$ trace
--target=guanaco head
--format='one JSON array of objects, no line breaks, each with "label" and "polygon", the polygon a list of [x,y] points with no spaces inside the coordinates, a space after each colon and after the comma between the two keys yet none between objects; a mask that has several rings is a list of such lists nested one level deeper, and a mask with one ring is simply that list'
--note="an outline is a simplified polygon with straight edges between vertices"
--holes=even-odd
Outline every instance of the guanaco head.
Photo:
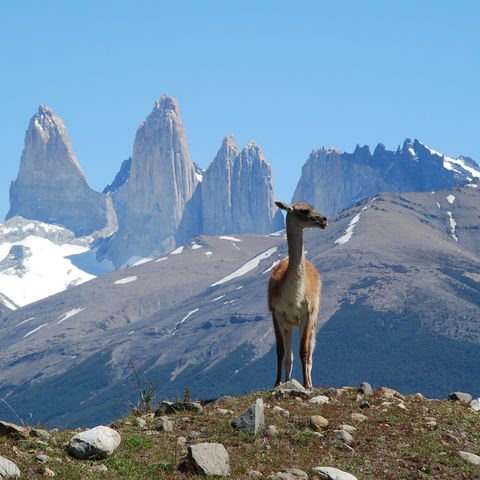
[{"label": "guanaco head", "polygon": [[318,212],[311,206],[303,202],[298,202],[291,205],[277,201],[274,203],[281,209],[287,211],[287,222],[292,221],[302,228],[319,228],[324,229],[327,225],[327,218]]}]

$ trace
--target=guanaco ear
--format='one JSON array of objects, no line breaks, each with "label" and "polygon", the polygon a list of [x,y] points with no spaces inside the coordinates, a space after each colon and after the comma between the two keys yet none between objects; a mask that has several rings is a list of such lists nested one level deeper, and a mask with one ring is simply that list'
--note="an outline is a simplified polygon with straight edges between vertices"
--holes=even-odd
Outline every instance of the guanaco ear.
[{"label": "guanaco ear", "polygon": [[275,203],[277,206],[279,208],[288,212],[292,212],[292,210],[293,210],[291,206],[283,202],[277,201],[275,201]]}]

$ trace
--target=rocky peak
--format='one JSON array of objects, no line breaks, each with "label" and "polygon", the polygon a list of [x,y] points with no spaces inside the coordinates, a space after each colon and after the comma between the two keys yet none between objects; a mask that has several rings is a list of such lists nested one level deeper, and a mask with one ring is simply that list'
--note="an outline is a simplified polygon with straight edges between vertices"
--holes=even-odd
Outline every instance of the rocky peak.
[{"label": "rocky peak", "polygon": [[73,152],[68,134],[63,121],[47,106],[41,104],[38,111],[31,119],[25,137],[25,145],[21,158],[19,172],[16,180],[11,183],[10,192],[10,209],[7,215],[7,219],[17,215],[26,218],[64,226],[79,235],[86,235],[104,228],[109,224],[105,197],[88,186],[85,176]]},{"label": "rocky peak", "polygon": [[152,111],[138,129],[134,143],[129,180],[113,194],[114,203],[119,216],[119,230],[110,243],[108,255],[118,268],[132,257],[147,257],[153,254],[160,254],[173,249],[176,245],[174,235],[181,220],[186,205],[192,196],[199,179],[190,156],[177,100],[164,94],[160,100],[156,101]]}]

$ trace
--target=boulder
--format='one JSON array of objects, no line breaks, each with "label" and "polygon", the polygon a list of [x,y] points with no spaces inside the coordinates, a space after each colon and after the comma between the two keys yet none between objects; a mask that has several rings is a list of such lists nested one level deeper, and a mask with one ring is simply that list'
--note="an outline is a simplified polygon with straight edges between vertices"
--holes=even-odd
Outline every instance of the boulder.
[{"label": "boulder", "polygon": [[354,440],[352,435],[348,432],[344,430],[338,430],[334,432],[334,436],[335,440],[338,440],[344,443],[349,444],[353,442]]},{"label": "boulder", "polygon": [[312,415],[310,418],[310,425],[313,430],[317,431],[321,431],[327,428],[329,424],[328,420],[322,416],[318,415]]},{"label": "boulder", "polygon": [[329,402],[329,398],[327,396],[323,395],[317,395],[319,396],[312,397],[309,401],[309,403],[314,404],[325,404]]},{"label": "boulder", "polygon": [[299,469],[285,469],[278,472],[271,477],[270,476],[271,480],[308,480],[308,475],[303,471]]},{"label": "boulder", "polygon": [[290,396],[294,396],[309,397],[312,393],[311,391],[306,389],[295,379],[292,379],[280,385],[275,388],[273,395],[278,398],[286,397]]},{"label": "boulder", "polygon": [[472,400],[470,404],[470,408],[474,410],[475,411],[480,411],[480,398],[479,398]]},{"label": "boulder", "polygon": [[114,430],[105,426],[98,426],[77,434],[70,440],[68,447],[69,454],[75,458],[80,459],[102,459],[111,455],[116,449],[120,445],[121,439],[120,435]]},{"label": "boulder", "polygon": [[202,443],[200,444],[192,445],[188,447],[188,458],[193,468],[197,474],[217,476],[230,476],[230,471],[229,458],[228,453],[222,444],[214,443]]},{"label": "boulder", "polygon": [[232,421],[232,425],[235,429],[246,432],[251,434],[256,435],[259,431],[264,425],[264,404],[262,399],[257,399],[249,408],[234,420]]},{"label": "boulder", "polygon": [[349,473],[345,472],[333,467],[314,467],[312,470],[323,480],[357,480],[357,477]]},{"label": "boulder", "polygon": [[23,427],[10,422],[0,421],[0,436],[23,437],[27,437],[28,433],[27,429]]},{"label": "boulder", "polygon": [[461,458],[470,463],[474,465],[480,465],[480,456],[477,455],[472,453],[463,451],[459,451],[458,454]]},{"label": "boulder", "polygon": [[469,404],[472,400],[472,396],[470,394],[462,392],[451,392],[448,398],[451,400]]},{"label": "boulder", "polygon": [[4,457],[0,456],[0,478],[5,477],[9,477],[7,478],[14,477],[12,478],[20,477],[21,473],[19,469],[16,465],[16,464]]},{"label": "boulder", "polygon": [[368,396],[373,394],[373,392],[372,388],[370,384],[366,382],[362,382],[358,388],[357,391],[362,394]]}]

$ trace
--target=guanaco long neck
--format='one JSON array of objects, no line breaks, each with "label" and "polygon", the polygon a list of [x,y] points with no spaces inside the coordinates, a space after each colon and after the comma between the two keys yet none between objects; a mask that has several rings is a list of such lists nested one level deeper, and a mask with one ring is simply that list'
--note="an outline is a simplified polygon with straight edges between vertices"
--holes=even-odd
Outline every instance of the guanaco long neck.
[{"label": "guanaco long neck", "polygon": [[286,224],[287,228],[287,236],[289,259],[288,272],[296,276],[303,281],[306,260],[305,257],[303,241],[303,229],[299,226],[287,216],[287,220]]}]

